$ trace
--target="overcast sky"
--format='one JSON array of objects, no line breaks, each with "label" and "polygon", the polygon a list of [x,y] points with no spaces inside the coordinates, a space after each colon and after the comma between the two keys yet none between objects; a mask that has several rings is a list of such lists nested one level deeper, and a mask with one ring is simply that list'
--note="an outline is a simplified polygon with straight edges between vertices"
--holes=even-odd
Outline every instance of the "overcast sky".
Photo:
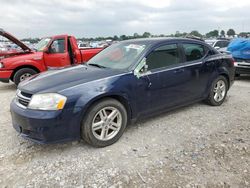
[{"label": "overcast sky", "polygon": [[222,29],[227,30],[232,27],[236,32],[245,31],[250,31],[250,0],[154,0],[0,0],[0,26],[20,38],[29,37],[39,37],[66,33],[74,35],[78,37],[88,37],[122,35],[122,34],[131,35],[136,32],[141,34],[145,31],[155,34],[171,34],[177,31],[184,32],[189,32],[196,29],[202,33],[215,29]]}]

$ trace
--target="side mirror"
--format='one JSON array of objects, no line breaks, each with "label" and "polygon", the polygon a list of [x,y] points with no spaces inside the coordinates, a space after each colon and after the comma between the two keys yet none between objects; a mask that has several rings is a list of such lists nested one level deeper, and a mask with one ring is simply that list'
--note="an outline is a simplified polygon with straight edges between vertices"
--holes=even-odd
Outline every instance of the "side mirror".
[{"label": "side mirror", "polygon": [[50,52],[50,48],[46,48],[44,51],[44,53],[49,54]]},{"label": "side mirror", "polygon": [[217,46],[213,47],[217,50],[219,50],[221,48]]},{"label": "side mirror", "polygon": [[146,58],[143,58],[142,60],[137,66],[134,71],[134,75],[138,78],[139,78],[144,74],[142,73],[146,73],[148,70],[148,65],[146,63]]}]

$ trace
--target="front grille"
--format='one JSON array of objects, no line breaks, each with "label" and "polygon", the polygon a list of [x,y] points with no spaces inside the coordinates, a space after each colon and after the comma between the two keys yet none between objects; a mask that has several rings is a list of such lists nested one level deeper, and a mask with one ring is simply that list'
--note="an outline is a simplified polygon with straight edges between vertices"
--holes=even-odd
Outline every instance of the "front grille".
[{"label": "front grille", "polygon": [[17,90],[16,99],[17,104],[22,107],[25,108],[27,107],[31,99],[32,95],[33,94],[26,93],[19,90]]},{"label": "front grille", "polygon": [[241,62],[250,63],[250,60],[248,59],[246,59],[234,58],[235,62]]}]

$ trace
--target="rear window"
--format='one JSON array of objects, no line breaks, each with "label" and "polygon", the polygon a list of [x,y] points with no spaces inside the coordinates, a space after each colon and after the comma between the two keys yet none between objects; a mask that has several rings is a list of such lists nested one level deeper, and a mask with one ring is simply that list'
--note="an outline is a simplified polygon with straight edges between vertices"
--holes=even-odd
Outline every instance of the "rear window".
[{"label": "rear window", "polygon": [[185,44],[183,44],[184,54],[187,62],[191,61],[195,61],[200,59],[204,57],[205,53],[205,51],[203,45],[199,44],[195,44],[187,43]]}]

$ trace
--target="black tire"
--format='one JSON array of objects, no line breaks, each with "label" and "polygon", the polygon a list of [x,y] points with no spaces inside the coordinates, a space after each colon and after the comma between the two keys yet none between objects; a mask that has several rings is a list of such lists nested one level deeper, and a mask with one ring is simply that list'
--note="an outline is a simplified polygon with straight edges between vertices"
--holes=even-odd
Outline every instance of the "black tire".
[{"label": "black tire", "polygon": [[[227,93],[229,86],[228,88],[228,83],[227,79],[223,76],[220,76],[216,78],[213,82],[211,86],[209,95],[207,99],[204,101],[210,105],[215,106],[220,106],[224,101],[227,95]],[[216,85],[218,81],[223,81],[225,84],[225,94],[222,100],[218,101],[217,102],[214,98],[215,93],[214,90]]]},{"label": "black tire", "polygon": [[17,85],[22,81],[24,80],[20,79],[26,74],[30,75],[31,76],[37,74],[38,72],[33,69],[29,68],[23,68],[21,69],[16,72],[15,73],[13,77],[13,82]]},{"label": "black tire", "polygon": [[[127,112],[124,106],[118,101],[114,99],[110,98],[99,101],[92,105],[84,117],[81,127],[81,135],[84,140],[91,145],[95,147],[105,147],[110,145],[114,143],[119,140],[119,139],[122,135],[127,125]],[[97,138],[96,137],[93,133],[92,130],[92,123],[94,119],[100,110],[110,107],[114,108],[119,111],[122,119],[121,122],[122,122],[119,130],[114,137],[108,140],[101,140]]]}]

